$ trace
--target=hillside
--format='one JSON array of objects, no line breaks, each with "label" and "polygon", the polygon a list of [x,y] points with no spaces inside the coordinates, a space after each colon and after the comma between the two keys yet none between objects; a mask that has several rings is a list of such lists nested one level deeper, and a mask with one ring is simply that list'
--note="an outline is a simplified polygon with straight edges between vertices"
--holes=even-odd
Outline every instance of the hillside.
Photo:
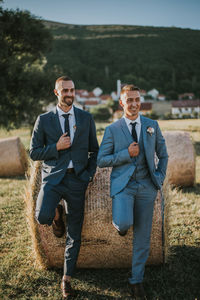
[{"label": "hillside", "polygon": [[54,38],[51,52],[47,54],[47,69],[56,73],[56,76],[62,74],[69,74],[75,81],[78,88],[92,89],[97,86],[103,87],[104,92],[109,92],[116,89],[116,80],[120,79],[124,82],[128,83],[133,82],[141,88],[146,89],[156,88],[162,93],[168,93],[174,91],[175,93],[188,92],[195,92],[198,96],[200,93],[200,30],[183,29],[177,28],[133,26],[111,25],[93,25],[87,26],[64,24],[55,22],[45,21],[43,22],[50,30]]}]

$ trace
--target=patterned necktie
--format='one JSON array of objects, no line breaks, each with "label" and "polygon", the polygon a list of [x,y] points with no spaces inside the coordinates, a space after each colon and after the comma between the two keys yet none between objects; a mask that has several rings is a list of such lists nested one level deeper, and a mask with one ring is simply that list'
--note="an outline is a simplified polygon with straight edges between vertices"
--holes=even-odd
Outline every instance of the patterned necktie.
[{"label": "patterned necktie", "polygon": [[132,127],[132,135],[133,139],[137,144],[138,140],[137,135],[135,127],[137,123],[138,122],[133,122],[135,123],[130,123]]},{"label": "patterned necktie", "polygon": [[65,133],[67,133],[67,136],[70,136],[69,119],[69,115],[71,114],[64,114],[62,115],[65,119],[65,124],[64,125]]}]

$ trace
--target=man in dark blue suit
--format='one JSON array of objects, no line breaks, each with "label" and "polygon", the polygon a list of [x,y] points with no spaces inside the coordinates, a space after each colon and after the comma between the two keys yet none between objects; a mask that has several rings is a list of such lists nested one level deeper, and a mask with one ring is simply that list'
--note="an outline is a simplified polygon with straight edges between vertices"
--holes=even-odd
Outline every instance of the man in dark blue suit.
[{"label": "man in dark blue suit", "polygon": [[30,157],[35,161],[42,160],[42,182],[36,205],[36,219],[41,224],[52,224],[54,233],[57,237],[61,237],[64,233],[64,224],[62,220],[63,209],[59,203],[62,198],[66,200],[68,208],[67,229],[67,235],[64,264],[64,273],[61,285],[64,300],[74,294],[70,284],[70,280],[74,270],[80,249],[82,224],[83,224],[85,194],[88,184],[92,179],[96,170],[96,163],[98,148],[95,125],[92,117],[89,113],[79,109],[73,105],[75,94],[75,88],[74,83],[69,77],[63,76],[56,80],[54,92],[58,99],[57,107],[51,111],[40,115],[37,119],[34,128],[30,148]]}]

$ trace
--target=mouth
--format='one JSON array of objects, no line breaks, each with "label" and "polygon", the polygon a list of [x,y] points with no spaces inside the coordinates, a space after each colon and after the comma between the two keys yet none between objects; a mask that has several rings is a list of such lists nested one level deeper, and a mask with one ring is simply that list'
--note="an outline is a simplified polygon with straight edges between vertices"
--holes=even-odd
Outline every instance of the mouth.
[{"label": "mouth", "polygon": [[63,100],[65,103],[72,103],[74,101],[74,97],[64,97]]},{"label": "mouth", "polygon": [[70,100],[68,99],[72,100],[75,98],[73,97],[64,97],[64,100]]}]

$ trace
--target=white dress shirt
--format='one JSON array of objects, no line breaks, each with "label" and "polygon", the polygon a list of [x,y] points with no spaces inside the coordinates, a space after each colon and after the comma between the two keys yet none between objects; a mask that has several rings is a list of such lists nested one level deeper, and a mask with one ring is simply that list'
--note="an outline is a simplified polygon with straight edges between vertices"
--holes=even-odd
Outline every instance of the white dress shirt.
[{"label": "white dress shirt", "polygon": [[136,125],[135,127],[137,135],[138,141],[139,142],[140,135],[141,129],[141,124],[140,115],[138,115],[137,119],[133,120],[131,120],[124,116],[122,117],[124,118],[128,128],[132,136],[132,125],[129,123],[135,123],[136,121]]},{"label": "white dress shirt", "polygon": [[[76,128],[76,122],[74,113],[74,109],[73,104],[70,110],[67,113],[62,110],[62,109],[58,107],[58,105],[57,104],[57,109],[60,123],[63,133],[65,132],[65,118],[61,115],[65,114],[69,114],[69,122],[70,134],[71,144],[72,144],[74,136],[74,135]],[[72,159],[69,163],[68,168],[73,168],[73,164]]]}]

